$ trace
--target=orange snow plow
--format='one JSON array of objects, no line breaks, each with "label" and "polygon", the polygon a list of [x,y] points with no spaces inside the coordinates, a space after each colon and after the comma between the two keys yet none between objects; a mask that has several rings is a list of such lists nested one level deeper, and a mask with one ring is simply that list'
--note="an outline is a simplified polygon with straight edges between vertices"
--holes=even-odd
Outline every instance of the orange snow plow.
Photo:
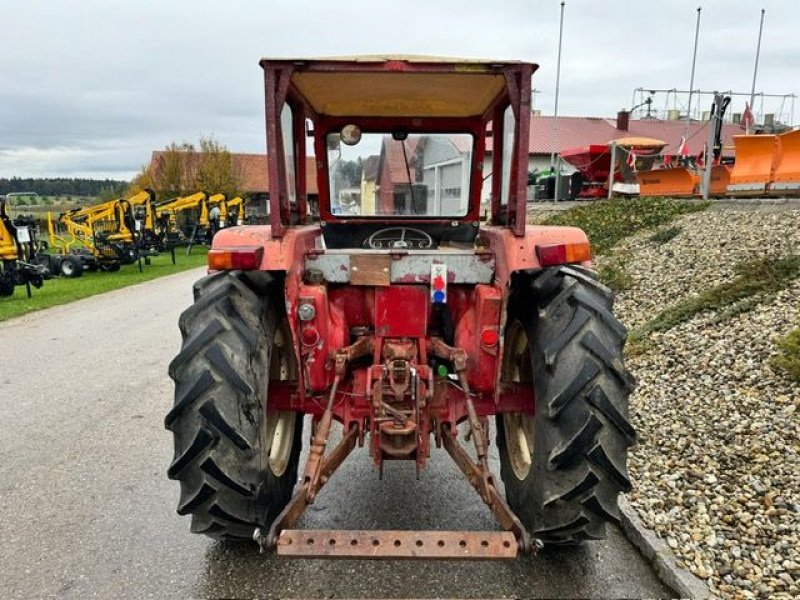
[{"label": "orange snow plow", "polygon": [[726,165],[713,165],[711,171],[709,195],[715,197],[723,197],[727,195],[727,190],[731,180],[731,168]]},{"label": "orange snow plow", "polygon": [[771,191],[782,193],[800,193],[800,129],[781,134],[776,136],[777,140],[774,163],[772,181],[770,187]]},{"label": "orange snow plow", "polygon": [[691,169],[684,167],[658,169],[638,172],[637,177],[640,188],[640,196],[656,196],[687,197],[695,195],[699,182],[699,178]]},{"label": "orange snow plow", "polygon": [[772,180],[775,160],[775,148],[777,141],[777,135],[738,135],[733,137],[735,148],[736,161],[730,176],[730,184],[727,188],[727,193],[733,195],[751,194],[755,193],[762,194],[766,193],[769,185]]}]

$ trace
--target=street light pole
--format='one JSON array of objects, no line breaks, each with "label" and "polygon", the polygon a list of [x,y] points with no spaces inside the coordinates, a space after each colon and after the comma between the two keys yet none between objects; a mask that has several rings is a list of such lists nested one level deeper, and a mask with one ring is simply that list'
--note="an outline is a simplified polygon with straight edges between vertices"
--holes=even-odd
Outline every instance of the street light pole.
[{"label": "street light pole", "polygon": [[765,13],[765,9],[761,8],[761,12],[760,23],[756,54],[754,68],[753,76],[750,99],[750,105],[752,111],[753,109],[757,74],[759,62],[762,37]]},{"label": "street light pole", "polygon": [[[560,2],[560,22],[558,48],[556,81],[553,124],[551,132],[551,141],[552,145],[550,162],[551,174],[555,163],[557,139],[556,131],[557,125],[560,84],[561,59],[562,51],[563,27],[564,17],[565,1]],[[554,201],[559,201],[560,173],[560,160],[559,162],[555,180]]]},{"label": "street light pole", "polygon": [[696,63],[698,44],[700,23],[702,7],[698,7],[697,9],[696,28],[694,42],[694,46],[692,63],[690,80],[688,101],[687,108],[687,122],[691,122],[691,117],[692,97],[694,84]]}]

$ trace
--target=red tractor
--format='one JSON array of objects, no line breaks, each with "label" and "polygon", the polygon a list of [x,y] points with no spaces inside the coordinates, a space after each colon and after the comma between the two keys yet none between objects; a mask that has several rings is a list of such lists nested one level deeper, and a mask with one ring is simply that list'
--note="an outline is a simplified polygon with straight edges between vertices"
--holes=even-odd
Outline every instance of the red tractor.
[{"label": "red tractor", "polygon": [[[175,401],[164,422],[174,435],[175,455],[167,476],[180,482],[179,515],[191,515],[191,531],[223,539],[255,539],[263,548],[287,556],[511,558],[549,543],[564,544],[604,538],[605,523],[618,521],[617,496],[631,487],[626,471],[626,450],[635,440],[626,403],[634,382],[622,362],[626,331],[612,313],[612,294],[592,273],[587,236],[577,228],[527,226],[526,205],[532,64],[416,57],[262,60],[266,92],[270,225],[231,227],[216,234],[209,255],[209,275],[194,284],[195,303],[179,318],[184,345],[168,369],[175,382]],[[393,531],[302,531],[291,528],[354,447],[366,447],[381,474],[384,461],[410,460],[418,471],[424,469],[433,445],[444,448],[495,515],[503,532]],[[505,498],[488,464],[489,416],[494,416]],[[307,175],[317,177],[319,217],[309,215]],[[313,423],[307,461],[300,467],[304,415]],[[306,174],[307,138],[313,138],[316,173]],[[456,436],[461,423],[475,449],[468,453]],[[491,203],[481,207],[482,186],[491,173]],[[342,425],[341,438],[331,435],[334,420]]]}]

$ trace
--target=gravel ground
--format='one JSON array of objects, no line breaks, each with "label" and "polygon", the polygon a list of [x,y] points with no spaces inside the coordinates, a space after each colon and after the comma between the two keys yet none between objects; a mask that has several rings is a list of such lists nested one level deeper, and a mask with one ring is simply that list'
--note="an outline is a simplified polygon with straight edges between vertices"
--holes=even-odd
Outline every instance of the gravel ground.
[{"label": "gravel ground", "polygon": [[[631,400],[632,417],[641,439],[629,458],[634,487],[629,499],[645,523],[663,537],[686,567],[709,583],[714,593],[726,598],[800,598],[800,386],[769,367],[769,359],[775,352],[774,337],[787,334],[800,320],[800,281],[795,282],[767,303],[719,324],[708,311],[671,330],[651,335],[651,343],[642,354],[631,356],[627,363],[640,383]],[[745,211],[714,210],[685,216],[674,223],[682,229],[677,237],[661,246],[647,240],[653,232],[641,233],[616,246],[614,254],[625,258],[634,286],[618,296],[617,311],[629,328],[640,326],[665,307],[704,289],[732,279],[735,263],[767,254],[780,256],[800,250],[800,210],[768,214]]]},{"label": "gravel ground", "polygon": [[[751,211],[709,210],[684,216],[669,225],[681,227],[681,231],[674,239],[660,245],[650,241],[651,232],[634,236],[623,241],[614,248],[614,260],[622,261],[633,280],[633,288],[618,296],[617,309],[631,329],[640,326],[665,307],[702,290],[734,279],[734,266],[743,261],[764,256],[782,256],[792,252],[800,252],[800,210],[771,213],[758,213]],[[604,262],[602,256],[597,264]]]}]

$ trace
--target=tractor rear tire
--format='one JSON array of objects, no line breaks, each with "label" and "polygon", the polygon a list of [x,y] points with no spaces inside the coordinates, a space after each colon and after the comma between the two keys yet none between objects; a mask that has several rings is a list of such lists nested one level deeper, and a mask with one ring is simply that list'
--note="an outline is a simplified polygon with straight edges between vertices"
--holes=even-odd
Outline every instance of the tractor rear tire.
[{"label": "tractor rear tire", "polygon": [[535,415],[519,413],[497,415],[497,425],[501,472],[509,504],[533,535],[547,544],[575,544],[584,540],[605,539],[605,522],[619,523],[618,494],[631,489],[626,467],[627,451],[637,438],[628,418],[628,399],[635,382],[623,364],[623,347],[628,333],[612,313],[613,294],[596,280],[592,271],[571,266],[546,269],[533,274],[520,274],[510,300],[503,378],[532,384],[535,392]]},{"label": "tractor rear tire", "polygon": [[175,402],[165,419],[165,427],[174,433],[174,459],[167,472],[169,478],[180,481],[181,492],[177,513],[192,516],[191,531],[219,539],[251,539],[255,529],[268,525],[287,504],[296,481],[302,434],[302,415],[293,412],[273,413],[265,410],[269,379],[291,378],[293,357],[288,329],[278,315],[284,298],[282,289],[272,284],[256,286],[241,272],[221,272],[206,277],[194,284],[195,303],[181,315],[179,324],[183,340],[182,349],[170,364],[169,373],[175,384]]},{"label": "tractor rear tire", "polygon": [[83,264],[80,258],[76,256],[68,255],[59,262],[59,271],[61,275],[67,278],[75,278],[83,275]]}]

